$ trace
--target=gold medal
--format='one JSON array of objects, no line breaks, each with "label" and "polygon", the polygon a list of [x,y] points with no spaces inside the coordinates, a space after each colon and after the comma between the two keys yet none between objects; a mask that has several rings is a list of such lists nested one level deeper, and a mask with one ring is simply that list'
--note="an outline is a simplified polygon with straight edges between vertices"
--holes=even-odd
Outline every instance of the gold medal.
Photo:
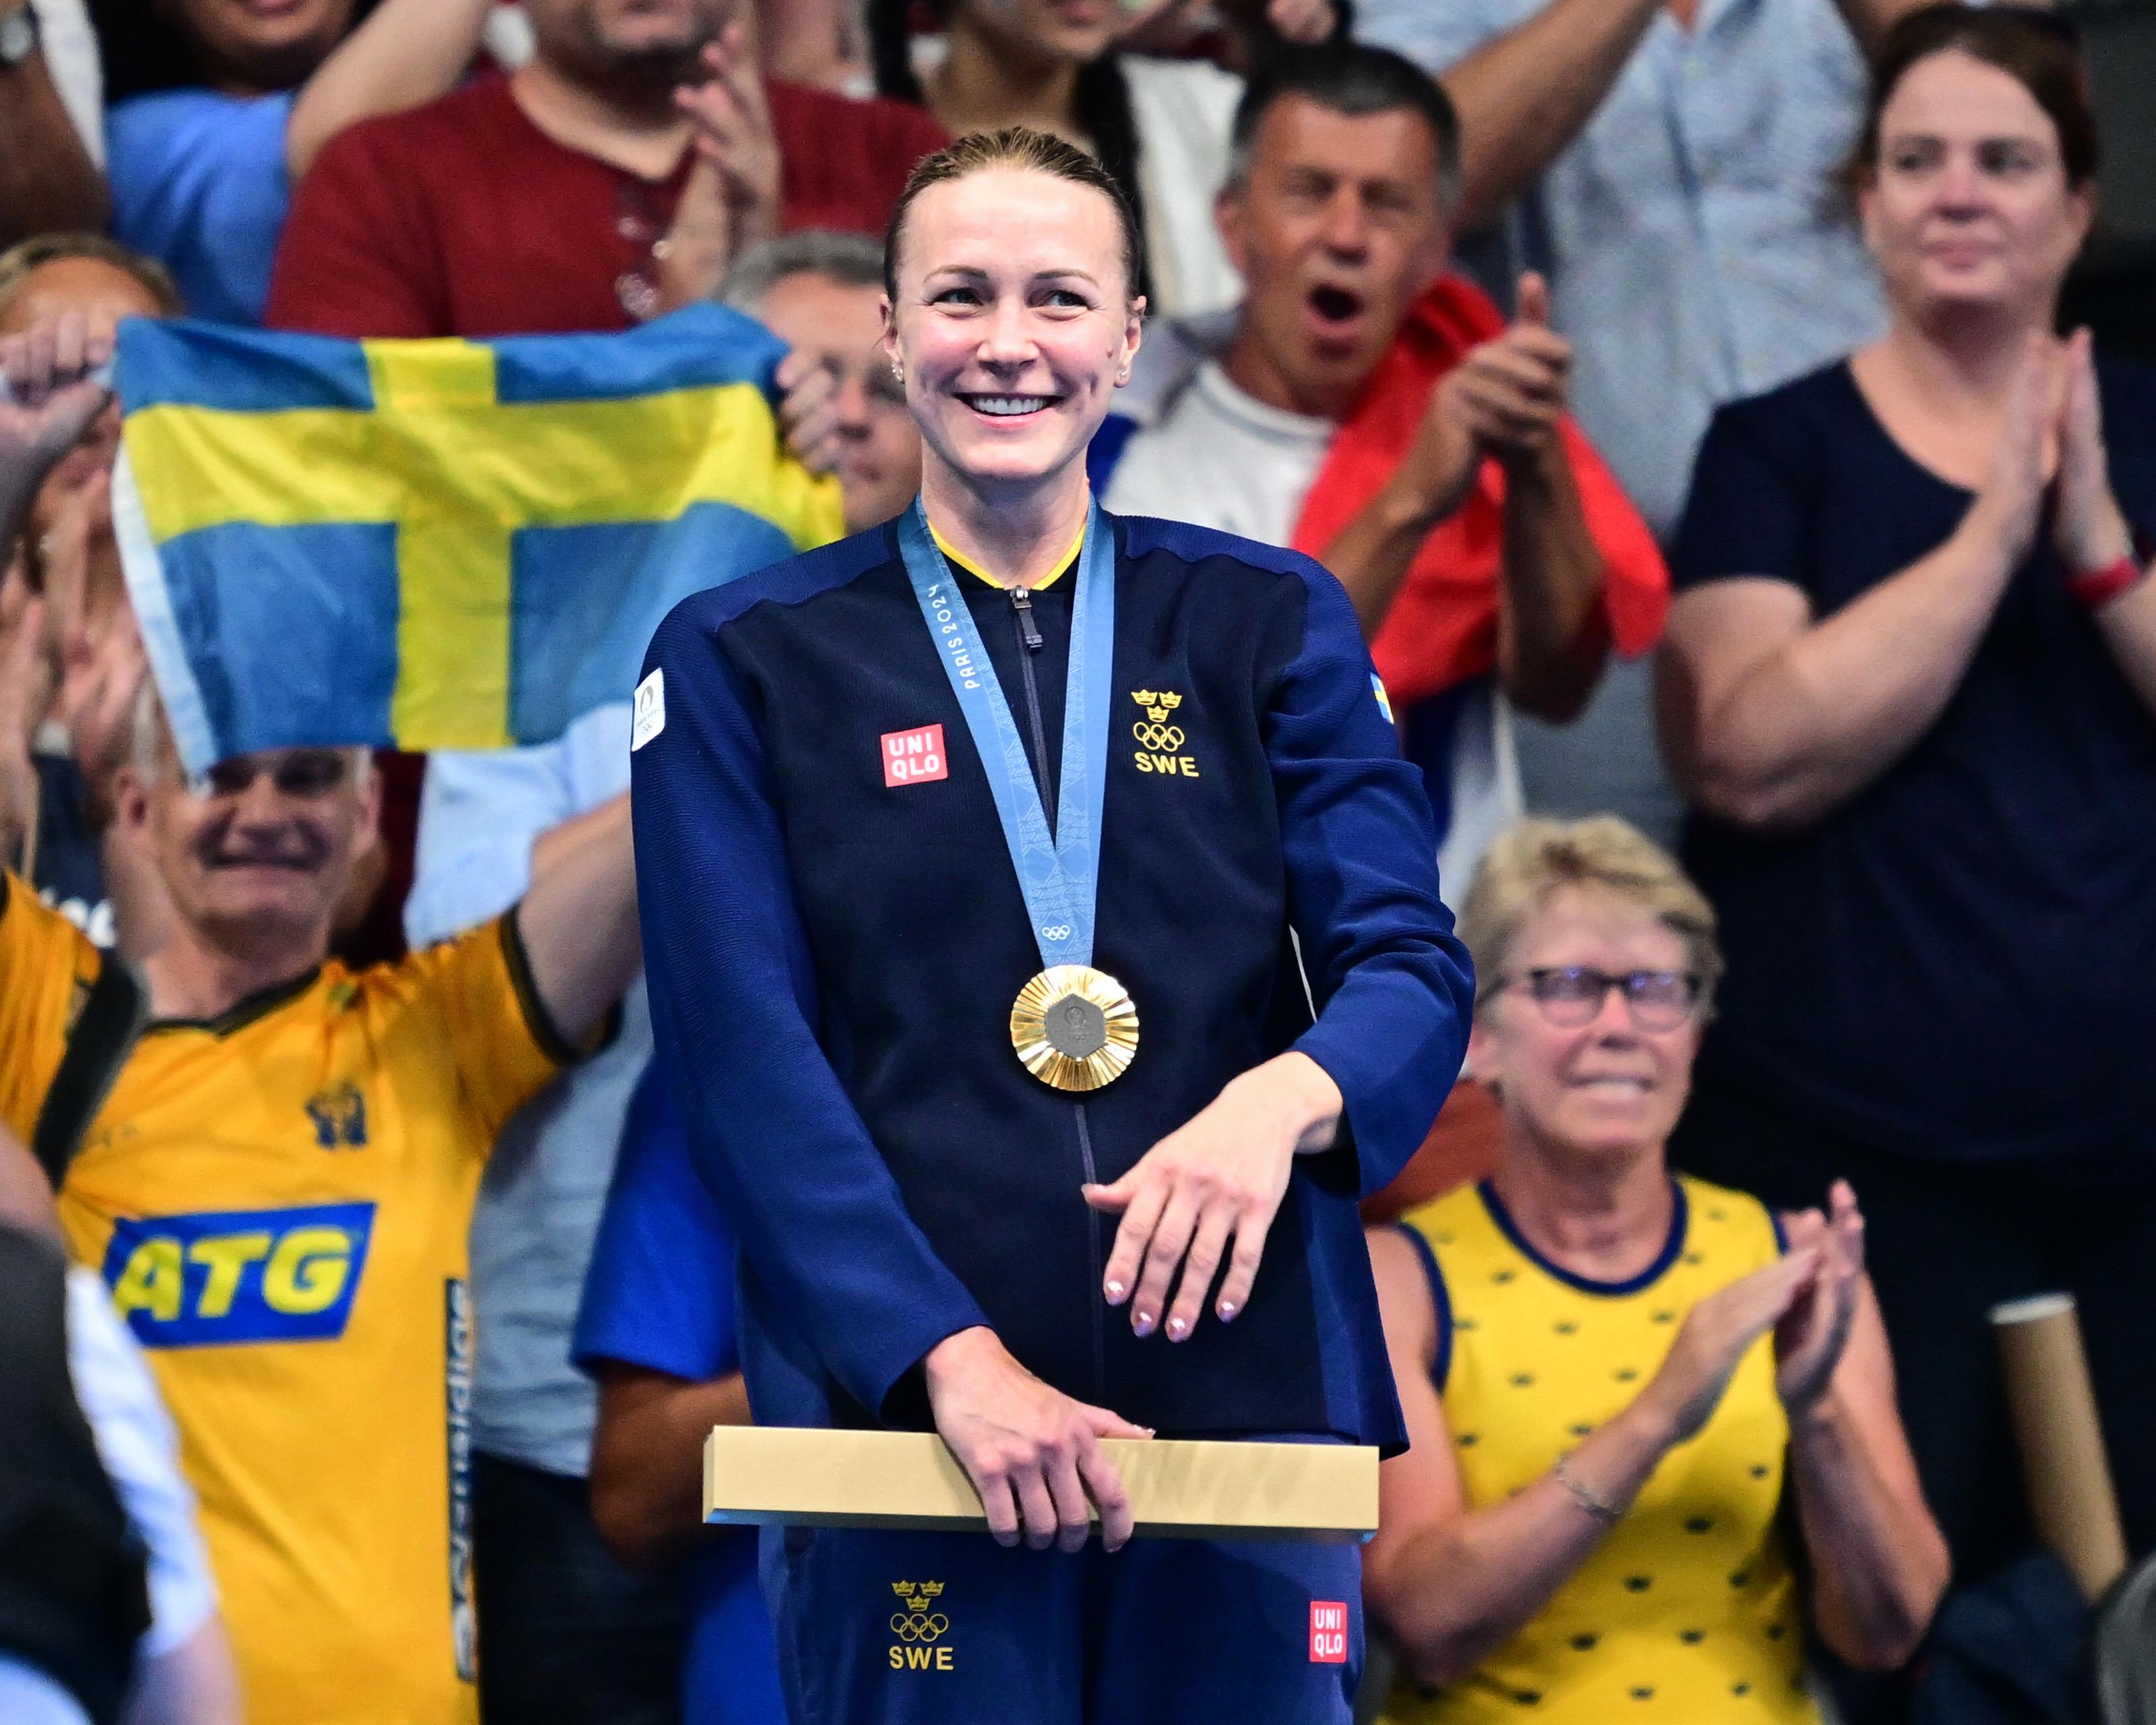
[{"label": "gold medal", "polygon": [[1139,1039],[1139,1024],[1134,1004],[1120,982],[1090,965],[1067,964],[1051,967],[1032,978],[1019,992],[1011,1011],[1010,1032],[1014,1050],[1029,1071],[1054,1088],[1075,1093],[1097,1090],[1119,1077],[1132,1063]]}]

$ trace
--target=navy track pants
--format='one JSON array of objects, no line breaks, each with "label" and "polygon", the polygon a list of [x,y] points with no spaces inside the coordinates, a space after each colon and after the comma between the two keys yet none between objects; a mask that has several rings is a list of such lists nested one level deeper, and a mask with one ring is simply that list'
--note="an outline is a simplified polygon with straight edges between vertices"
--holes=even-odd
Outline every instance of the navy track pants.
[{"label": "navy track pants", "polygon": [[1140,1538],[1111,1556],[1096,1541],[1078,1554],[999,1548],[987,1534],[773,1529],[763,1533],[763,1574],[778,1636],[783,1687],[793,1725],[1350,1725],[1363,1653],[1359,1548],[1352,1544]]}]

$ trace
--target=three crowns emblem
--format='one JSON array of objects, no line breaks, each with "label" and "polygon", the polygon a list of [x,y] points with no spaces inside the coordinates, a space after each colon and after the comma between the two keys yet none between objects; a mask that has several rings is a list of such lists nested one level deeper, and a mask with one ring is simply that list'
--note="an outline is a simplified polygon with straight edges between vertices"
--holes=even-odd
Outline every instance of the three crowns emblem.
[{"label": "three crowns emblem", "polygon": [[1147,712],[1148,719],[1154,724],[1165,724],[1170,714],[1181,706],[1183,697],[1174,691],[1142,690],[1132,692],[1132,697]]},{"label": "three crowns emblem", "polygon": [[[933,1644],[950,1629],[949,1620],[942,1612],[931,1612],[931,1605],[944,1592],[944,1583],[932,1581],[917,1583],[901,1580],[891,1583],[893,1592],[904,1604],[906,1610],[891,1615],[890,1629],[901,1642]],[[940,1661],[948,1661],[947,1651],[937,1656]],[[947,1662],[937,1665],[937,1669],[950,1669]]]}]

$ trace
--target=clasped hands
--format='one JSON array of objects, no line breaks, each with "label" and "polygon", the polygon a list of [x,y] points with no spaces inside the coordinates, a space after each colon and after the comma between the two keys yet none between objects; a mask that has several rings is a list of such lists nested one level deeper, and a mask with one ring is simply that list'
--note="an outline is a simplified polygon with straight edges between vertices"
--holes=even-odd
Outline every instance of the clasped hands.
[{"label": "clasped hands", "polygon": [[1774,1334],[1777,1392],[1793,1427],[1800,1424],[1825,1399],[1845,1352],[1856,1311],[1864,1266],[1864,1224],[1853,1192],[1846,1182],[1835,1183],[1826,1214],[1815,1209],[1784,1217],[1786,1250],[1777,1260],[1700,1301],[1686,1316],[1659,1372],[1641,1395],[1665,1420],[1669,1442],[1681,1442],[1697,1435],[1712,1417],[1743,1360],[1763,1335]]},{"label": "clasped hands", "polygon": [[2090,332],[2084,327],[2062,341],[2043,331],[2030,336],[2020,357],[1989,475],[1967,520],[1971,531],[1989,535],[1994,552],[2011,568],[2027,556],[2041,524],[2045,493],[2056,476],[2056,507],[2051,525],[2054,546],[2070,577],[2094,573],[2133,553],[2133,536],[2111,486]]},{"label": "clasped hands", "polygon": [[[1130,1307],[1132,1331],[1144,1337],[1163,1325],[1171,1343],[1194,1333],[1216,1274],[1228,1266],[1214,1309],[1224,1323],[1245,1307],[1254,1286],[1268,1231],[1286,1190],[1296,1153],[1329,1145],[1343,1103],[1335,1082],[1307,1055],[1290,1052],[1240,1075],[1188,1123],[1158,1142],[1117,1181],[1081,1189],[1089,1206],[1121,1218],[1101,1291],[1109,1306]],[[1097,1447],[1101,1437],[1148,1438],[1152,1434],[1113,1413],[1064,1395],[1024,1369],[988,1329],[976,1327],[943,1339],[922,1362],[935,1425],[980,1493],[991,1532],[1003,1544],[1078,1550],[1090,1534],[1090,1504],[1098,1504],[1105,1548],[1116,1550],[1132,1536],[1132,1516],[1121,1479]]]},{"label": "clasped hands", "polygon": [[1537,459],[1555,444],[1568,400],[1573,347],[1548,325],[1548,290],[1542,276],[1529,271],[1519,278],[1515,319],[1507,329],[1474,347],[1435,386],[1418,436],[1394,481],[1414,516],[1434,524],[1458,508],[1471,488],[1483,459],[1493,458],[1509,467]]}]

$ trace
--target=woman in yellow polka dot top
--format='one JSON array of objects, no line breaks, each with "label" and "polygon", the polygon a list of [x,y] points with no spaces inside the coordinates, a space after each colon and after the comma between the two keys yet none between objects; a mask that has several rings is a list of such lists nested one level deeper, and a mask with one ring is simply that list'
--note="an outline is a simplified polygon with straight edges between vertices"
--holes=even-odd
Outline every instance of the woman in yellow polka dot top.
[{"label": "woman in yellow polka dot top", "polygon": [[[1400,1666],[1384,1717],[1390,1725],[1463,1725],[1486,1720],[1817,1722],[1802,1676],[1807,1626],[1851,1664],[1880,1670],[1905,1662],[1922,1635],[1948,1575],[1947,1550],[1922,1497],[1897,1410],[1888,1343],[1862,1266],[1862,1220],[1845,1184],[1819,1210],[1777,1218],[1749,1196],[1670,1173],[1665,1158],[1720,965],[1710,906],[1668,855],[1620,820],[1522,824],[1492,848],[1460,918],[1480,979],[1470,1063],[1502,1100],[1506,1141],[1493,1178],[1431,1202],[1370,1238],[1389,1343],[1413,1448],[1384,1466],[1380,1531],[1365,1558],[1365,1603]],[[1810,1587],[1801,1588],[1789,1546],[1793,1528],[1809,1548]]]}]

